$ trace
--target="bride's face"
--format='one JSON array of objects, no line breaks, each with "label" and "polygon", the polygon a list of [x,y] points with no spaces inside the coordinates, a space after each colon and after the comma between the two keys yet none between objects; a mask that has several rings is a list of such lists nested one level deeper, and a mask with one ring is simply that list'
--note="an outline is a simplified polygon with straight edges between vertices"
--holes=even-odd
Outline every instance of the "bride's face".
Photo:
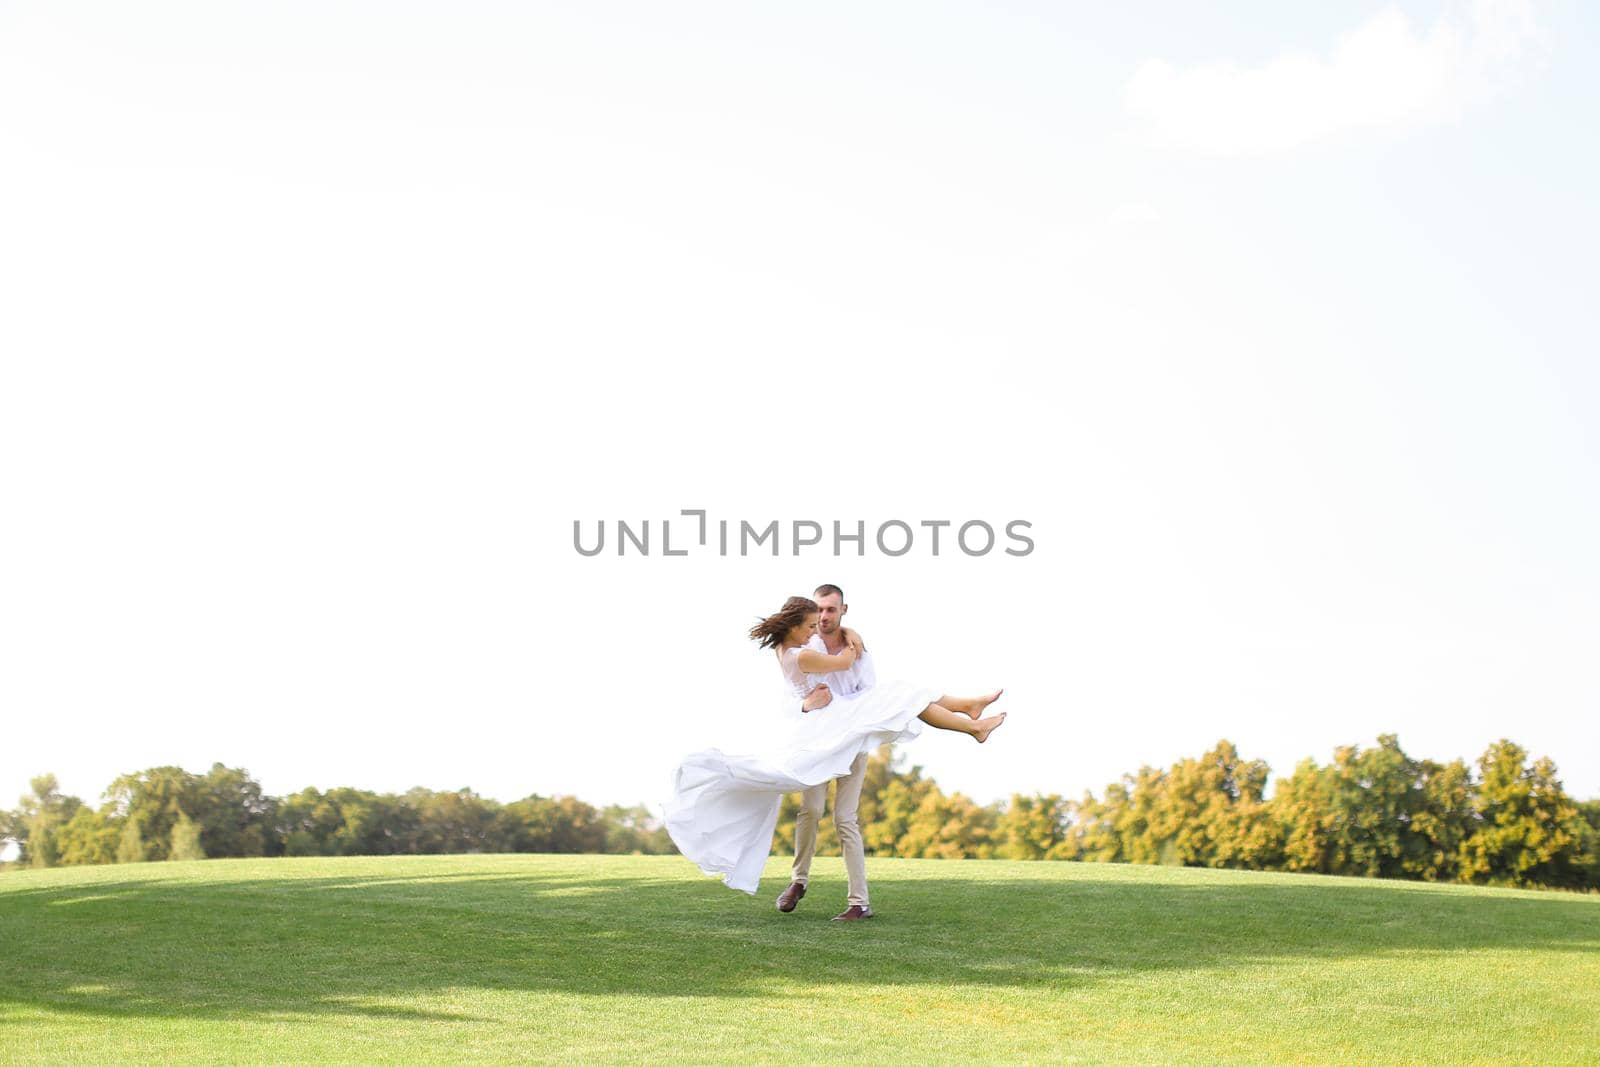
[{"label": "bride's face", "polygon": [[817,613],[812,613],[802,622],[790,630],[786,638],[788,645],[801,645],[807,642],[812,634],[816,631],[818,617]]}]

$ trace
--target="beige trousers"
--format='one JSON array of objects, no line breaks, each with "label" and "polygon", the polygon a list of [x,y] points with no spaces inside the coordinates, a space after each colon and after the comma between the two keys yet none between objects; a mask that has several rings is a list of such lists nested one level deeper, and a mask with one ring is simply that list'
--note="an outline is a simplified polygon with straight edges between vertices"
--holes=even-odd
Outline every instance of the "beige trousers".
[{"label": "beige trousers", "polygon": [[[869,755],[864,751],[855,760],[848,775],[838,777],[834,800],[834,820],[847,873],[848,885],[847,905],[868,906],[868,893],[863,842],[857,820],[857,811]],[[825,782],[804,791],[795,824],[796,853],[792,871],[792,880],[806,886],[816,843],[818,822],[825,811],[829,783]]]}]

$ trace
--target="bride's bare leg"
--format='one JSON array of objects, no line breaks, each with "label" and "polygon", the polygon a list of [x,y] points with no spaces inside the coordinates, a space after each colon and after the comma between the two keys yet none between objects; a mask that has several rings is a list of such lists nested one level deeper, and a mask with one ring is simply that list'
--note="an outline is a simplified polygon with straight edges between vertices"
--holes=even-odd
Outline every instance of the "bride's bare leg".
[{"label": "bride's bare leg", "polygon": [[965,715],[957,713],[939,703],[931,703],[919,715],[920,719],[936,728],[969,734],[981,743],[987,740],[988,735],[1004,721],[1006,713],[985,719],[975,720]]},{"label": "bride's bare leg", "polygon": [[967,715],[974,720],[978,719],[989,705],[1000,697],[1004,690],[1000,689],[985,696],[968,698],[945,695],[941,696],[937,702],[941,706]]}]

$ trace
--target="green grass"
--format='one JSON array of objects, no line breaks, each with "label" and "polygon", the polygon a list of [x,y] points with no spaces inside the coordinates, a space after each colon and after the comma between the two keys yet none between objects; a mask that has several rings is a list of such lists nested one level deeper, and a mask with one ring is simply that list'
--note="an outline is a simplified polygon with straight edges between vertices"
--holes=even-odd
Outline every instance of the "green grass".
[{"label": "green grass", "polygon": [[727,889],[678,857],[481,855],[206,861],[14,872],[0,875],[0,1062],[342,1062],[869,1061],[1594,1063],[1600,1055],[1600,897],[1260,873],[1066,863],[869,859],[875,919],[854,925],[828,922],[844,903],[840,860],[818,859],[809,895],[791,916],[772,908],[788,866],[775,856],[757,899]]}]

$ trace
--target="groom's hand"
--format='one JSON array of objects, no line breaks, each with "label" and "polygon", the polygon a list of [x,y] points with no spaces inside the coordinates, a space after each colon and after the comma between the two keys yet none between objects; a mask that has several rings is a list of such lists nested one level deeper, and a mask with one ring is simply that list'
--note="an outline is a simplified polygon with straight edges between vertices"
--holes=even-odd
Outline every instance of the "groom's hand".
[{"label": "groom's hand", "polygon": [[807,712],[827,706],[831,701],[831,690],[825,684],[816,686],[806,698],[802,706],[803,712]]}]

